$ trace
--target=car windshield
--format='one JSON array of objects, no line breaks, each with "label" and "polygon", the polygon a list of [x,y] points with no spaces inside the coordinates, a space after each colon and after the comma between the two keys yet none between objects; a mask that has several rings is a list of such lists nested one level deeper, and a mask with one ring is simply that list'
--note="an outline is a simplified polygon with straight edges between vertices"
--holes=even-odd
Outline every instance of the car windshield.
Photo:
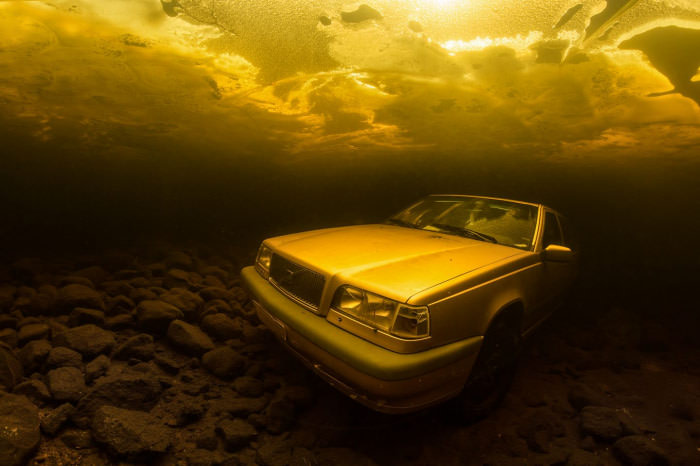
[{"label": "car windshield", "polygon": [[531,248],[537,219],[538,208],[534,205],[504,200],[475,197],[429,197],[418,202],[388,219],[386,223],[430,231],[436,231],[504,245],[526,250]]}]

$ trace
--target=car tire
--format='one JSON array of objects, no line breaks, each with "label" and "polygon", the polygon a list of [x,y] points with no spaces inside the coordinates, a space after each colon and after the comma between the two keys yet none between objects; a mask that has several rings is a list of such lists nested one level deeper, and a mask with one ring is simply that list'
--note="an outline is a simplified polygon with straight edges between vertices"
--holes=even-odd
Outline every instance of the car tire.
[{"label": "car tire", "polygon": [[465,386],[461,393],[448,404],[448,416],[461,423],[471,423],[483,418],[499,405],[508,391],[513,380],[522,348],[522,338],[520,332],[519,319],[516,313],[506,312],[496,316],[491,323],[485,336],[481,349]]}]

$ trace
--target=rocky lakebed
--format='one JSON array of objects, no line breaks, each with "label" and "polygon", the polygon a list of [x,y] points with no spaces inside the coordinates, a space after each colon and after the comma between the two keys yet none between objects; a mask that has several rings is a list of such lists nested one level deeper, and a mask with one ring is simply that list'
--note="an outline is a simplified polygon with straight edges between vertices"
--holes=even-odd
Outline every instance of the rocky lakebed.
[{"label": "rocky lakebed", "polygon": [[253,262],[249,254],[215,254],[194,248],[177,250],[162,246],[143,253],[122,251],[52,259],[17,258],[0,267],[0,465],[98,465],[102,464],[223,465],[526,465],[700,465],[700,344],[695,308],[658,312],[657,306],[614,306],[609,300],[579,291],[528,343],[512,388],[498,409],[481,421],[466,425],[450,417],[445,406],[401,416],[374,413],[332,389],[288,353],[259,322],[238,275],[240,267]]}]

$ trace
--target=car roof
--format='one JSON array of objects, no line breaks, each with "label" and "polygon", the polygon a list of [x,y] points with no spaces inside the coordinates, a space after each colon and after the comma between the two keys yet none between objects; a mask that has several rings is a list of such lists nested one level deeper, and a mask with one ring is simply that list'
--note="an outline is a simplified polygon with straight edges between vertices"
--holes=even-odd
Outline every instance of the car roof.
[{"label": "car roof", "polygon": [[476,195],[454,194],[432,194],[427,197],[443,197],[466,198],[478,198],[494,200],[511,202],[529,205],[536,207],[547,207],[541,204],[511,199],[496,197]]}]

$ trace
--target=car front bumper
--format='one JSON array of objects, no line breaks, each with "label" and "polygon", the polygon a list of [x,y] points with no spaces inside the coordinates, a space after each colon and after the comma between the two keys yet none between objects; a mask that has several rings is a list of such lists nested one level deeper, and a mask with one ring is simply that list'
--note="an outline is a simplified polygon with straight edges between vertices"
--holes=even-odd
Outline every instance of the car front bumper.
[{"label": "car front bumper", "polygon": [[240,275],[251,294],[260,320],[302,361],[330,384],[355,400],[375,410],[390,413],[398,413],[414,411],[436,404],[459,393],[464,385],[483,341],[481,336],[473,337],[415,353],[402,354],[388,350],[356,336],[330,323],[323,317],[310,312],[283,295],[251,266],[243,269]]}]

